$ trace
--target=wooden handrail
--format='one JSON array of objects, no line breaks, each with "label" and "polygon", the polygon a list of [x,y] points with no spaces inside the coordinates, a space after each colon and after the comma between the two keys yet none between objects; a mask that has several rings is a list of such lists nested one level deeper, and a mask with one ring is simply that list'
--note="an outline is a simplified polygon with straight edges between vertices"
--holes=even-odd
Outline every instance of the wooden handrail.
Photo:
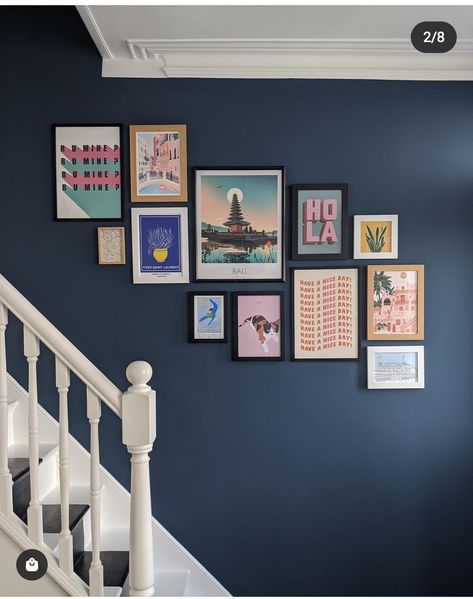
[{"label": "wooden handrail", "polygon": [[34,333],[36,337],[54,353],[72,371],[102,400],[121,418],[121,391],[96,367],[40,312],[4,277],[0,273],[0,302]]}]

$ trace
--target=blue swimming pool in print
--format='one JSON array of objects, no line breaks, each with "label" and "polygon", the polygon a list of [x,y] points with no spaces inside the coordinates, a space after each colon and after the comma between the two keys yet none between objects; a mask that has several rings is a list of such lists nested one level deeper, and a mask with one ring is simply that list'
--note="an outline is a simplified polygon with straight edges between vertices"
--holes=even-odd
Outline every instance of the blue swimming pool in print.
[{"label": "blue swimming pool in print", "polygon": [[176,195],[176,193],[166,188],[161,188],[159,184],[154,183],[141,188],[139,194],[142,195]]}]

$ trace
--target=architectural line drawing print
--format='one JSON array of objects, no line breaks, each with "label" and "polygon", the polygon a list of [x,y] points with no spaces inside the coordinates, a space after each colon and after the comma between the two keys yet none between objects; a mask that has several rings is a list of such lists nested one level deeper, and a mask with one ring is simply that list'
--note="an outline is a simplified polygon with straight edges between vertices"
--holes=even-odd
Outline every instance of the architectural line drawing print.
[{"label": "architectural line drawing print", "polygon": [[56,220],[104,220],[111,221],[122,220],[122,188],[121,125],[93,125],[89,126],[75,125],[54,125],[54,134],[56,181],[56,193],[55,216]]},{"label": "architectural line drawing print", "polygon": [[347,184],[304,184],[292,186],[292,259],[299,260],[326,259],[343,259],[348,257],[347,235],[348,227],[347,201],[348,189]]},{"label": "architectural line drawing print", "polygon": [[354,215],[354,259],[397,259],[398,255],[398,215]]},{"label": "architectural line drawing print", "polygon": [[234,335],[233,360],[284,360],[284,354],[283,292],[234,292]]},{"label": "architectural line drawing print", "polygon": [[293,360],[348,359],[355,360],[359,359],[359,300],[358,267],[337,267],[333,268],[297,268],[292,270],[293,294]]},{"label": "architectural line drawing print", "polygon": [[368,266],[368,339],[372,340],[377,339],[391,340],[402,339],[423,339],[423,304],[424,292],[423,265],[413,265],[409,266],[399,265],[383,266]]},{"label": "architectural line drawing print", "polygon": [[197,280],[282,280],[284,256],[283,245],[283,169],[196,169],[196,266]]},{"label": "architectural line drawing print", "polygon": [[100,265],[121,265],[126,263],[125,248],[125,227],[100,227],[97,229],[98,237],[98,260]]},{"label": "architectural line drawing print", "polygon": [[164,201],[168,202],[187,201],[187,171],[186,148],[186,125],[132,125],[130,129],[130,156],[131,190],[132,202],[157,202]]},{"label": "architectural line drawing print", "polygon": [[367,355],[368,363],[368,388],[388,389],[409,388],[424,388],[424,348],[421,346],[376,346],[374,347],[368,347]]},{"label": "architectural line drawing print", "polygon": [[187,208],[132,208],[132,238],[133,260],[133,274],[135,283],[185,283],[189,282],[188,251]]}]

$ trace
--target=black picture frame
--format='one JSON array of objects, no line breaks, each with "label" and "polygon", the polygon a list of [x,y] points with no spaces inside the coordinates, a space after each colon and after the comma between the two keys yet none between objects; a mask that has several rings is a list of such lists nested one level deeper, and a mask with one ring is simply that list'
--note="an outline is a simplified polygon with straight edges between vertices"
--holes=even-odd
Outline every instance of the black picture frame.
[{"label": "black picture frame", "polygon": [[[235,361],[285,361],[285,329],[286,325],[285,318],[285,291],[235,291],[232,295],[232,317],[233,321],[232,348],[232,359]],[[239,356],[238,330],[240,325],[238,317],[238,298],[241,296],[278,296],[280,300],[280,317],[279,334],[280,356],[274,356],[270,357],[258,356],[243,357]],[[257,334],[255,329],[255,335]]]},{"label": "black picture frame", "polygon": [[[53,194],[53,221],[58,222],[124,222],[125,218],[124,211],[124,162],[123,158],[124,154],[123,149],[124,140],[123,127],[122,123],[56,123],[52,125],[52,152]],[[75,127],[79,128],[86,127],[115,127],[119,129],[120,151],[120,212],[121,214],[119,218],[114,217],[86,218],[66,218],[58,217],[58,212],[57,205],[58,201],[57,192],[57,178],[58,176],[56,168],[56,131],[58,127]]]},{"label": "black picture frame", "polygon": [[[292,260],[302,261],[347,259],[349,257],[348,240],[349,223],[348,220],[348,185],[345,183],[334,183],[322,184],[318,183],[316,184],[298,184],[292,185],[292,194],[291,198],[292,208]],[[341,249],[339,253],[326,253],[300,254],[298,251],[298,238],[299,234],[298,221],[298,212],[299,206],[298,197],[299,191],[305,191],[307,190],[340,190],[342,195]]]},{"label": "black picture frame", "polygon": [[[194,188],[194,221],[193,232],[191,242],[195,248],[194,273],[194,281],[201,283],[210,283],[221,282],[226,283],[285,282],[286,278],[286,257],[285,234],[285,214],[286,192],[286,171],[285,166],[199,166],[193,168]],[[209,171],[249,171],[280,171],[281,177],[281,217],[280,244],[278,239],[279,253],[281,257],[280,268],[280,276],[273,278],[243,278],[239,277],[231,278],[216,278],[199,277],[199,265],[200,253],[198,229],[200,212],[199,211],[199,200],[197,188],[198,175],[200,171]]]},{"label": "black picture frame", "polygon": [[[358,265],[349,265],[343,266],[339,265],[333,266],[324,266],[294,267],[290,269],[291,287],[290,317],[291,321],[291,361],[298,362],[308,362],[337,361],[351,361],[356,362],[361,360],[361,342],[362,338],[361,331],[361,286],[360,279],[361,267]],[[295,321],[295,290],[294,279],[295,271],[301,270],[355,270],[357,273],[357,308],[356,312],[358,337],[356,346],[357,350],[357,357],[345,357],[301,358],[295,356],[295,334],[296,330]]]},{"label": "black picture frame", "polygon": [[[228,313],[229,306],[228,297],[228,291],[193,291],[188,293],[188,342],[193,343],[228,343],[228,324],[229,320]],[[223,338],[210,339],[199,339],[194,337],[195,329],[194,311],[195,301],[195,297],[199,296],[204,297],[219,296],[223,296],[224,313],[223,324],[223,330],[224,334]]]}]

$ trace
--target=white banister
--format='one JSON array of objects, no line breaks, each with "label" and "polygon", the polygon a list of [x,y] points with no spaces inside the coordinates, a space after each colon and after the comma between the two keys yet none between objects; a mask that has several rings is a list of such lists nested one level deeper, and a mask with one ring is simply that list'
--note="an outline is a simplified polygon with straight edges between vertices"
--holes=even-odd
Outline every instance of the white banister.
[{"label": "white banister", "polygon": [[101,414],[101,406],[100,401],[96,394],[87,388],[87,415],[90,425],[90,491],[91,525],[92,559],[89,574],[89,580],[90,596],[103,596],[104,592],[103,583],[103,567],[100,556],[101,500],[100,461],[99,438],[99,425]]},{"label": "white banister", "polygon": [[122,433],[123,441],[131,455],[131,491],[129,559],[130,559],[130,596],[152,596],[154,592],[154,569],[152,527],[151,498],[149,467],[149,455],[156,437],[156,401],[155,392],[147,384],[152,375],[152,368],[148,363],[141,361],[130,363],[125,373],[131,385],[122,397]]},{"label": "white banister", "polygon": [[[26,323],[34,335],[56,355],[60,356],[63,363],[72,371],[112,409],[117,415],[121,415],[121,391],[96,367],[53,325],[4,277],[0,274],[0,303],[14,314],[21,322]],[[0,462],[0,474],[2,471],[2,466]]]},{"label": "white banister", "polygon": [[12,493],[12,478],[8,464],[8,403],[7,380],[6,353],[6,329],[8,322],[8,314],[7,307],[0,302],[0,509],[7,514],[11,514],[13,510]]},{"label": "white banister", "polygon": [[70,482],[69,461],[69,445],[68,414],[68,392],[70,385],[70,375],[68,367],[64,365],[60,359],[56,355],[56,384],[59,395],[59,470],[60,492],[61,516],[61,531],[59,537],[59,567],[70,577],[73,572],[73,550],[72,537],[69,525],[69,486]]},{"label": "white banister", "polygon": [[28,363],[28,431],[31,498],[27,513],[29,538],[40,549],[43,543],[42,508],[39,496],[39,451],[37,366],[41,342],[52,351],[55,357],[55,376],[59,399],[59,472],[61,527],[58,546],[59,566],[67,577],[73,577],[73,542],[70,526],[70,483],[68,398],[71,371],[85,383],[87,393],[87,416],[90,426],[90,491],[92,558],[89,573],[89,591],[91,596],[104,596],[104,571],[101,559],[101,484],[99,430],[102,401],[122,419],[122,438],[131,456],[131,480],[129,558],[129,587],[131,596],[151,596],[155,593],[149,456],[156,436],[156,394],[148,384],[152,374],[152,367],[145,361],[132,362],[125,372],[130,385],[124,394],[105,376],[20,293],[0,274],[0,510],[8,515],[12,513],[12,479],[8,464],[8,399],[6,349],[6,331],[9,311],[22,322],[24,327],[24,353]]},{"label": "white banister", "polygon": [[27,513],[28,535],[40,548],[43,542],[43,530],[42,507],[39,498],[39,458],[38,413],[37,367],[37,363],[40,352],[40,346],[39,341],[35,335],[24,325],[24,354],[27,359],[28,365],[28,394],[29,398],[28,407],[28,427],[29,449],[30,487],[30,501]]}]

